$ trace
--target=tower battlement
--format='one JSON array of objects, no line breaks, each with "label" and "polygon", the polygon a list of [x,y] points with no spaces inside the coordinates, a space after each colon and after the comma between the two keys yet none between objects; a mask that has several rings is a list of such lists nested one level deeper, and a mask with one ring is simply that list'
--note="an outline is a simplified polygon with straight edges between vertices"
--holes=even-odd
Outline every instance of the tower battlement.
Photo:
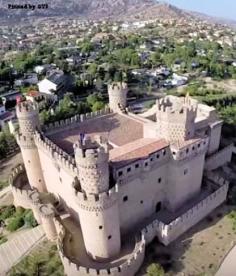
[{"label": "tower battlement", "polygon": [[108,159],[109,161],[108,145],[107,141],[103,141],[102,137],[96,137],[94,141],[89,138],[82,141],[78,141],[78,142],[74,144],[75,156],[77,167],[79,171],[79,179],[81,183],[82,189],[88,193],[95,194],[107,191],[109,186],[109,170]]},{"label": "tower battlement", "polygon": [[166,118],[172,120],[174,118],[178,120],[191,120],[196,117],[197,111],[197,102],[193,99],[189,98],[189,96],[184,97],[186,98],[176,98],[179,100],[173,99],[171,98],[173,97],[168,97],[161,99],[157,101],[157,115],[161,114],[163,118]]},{"label": "tower battlement", "polygon": [[29,113],[36,114],[38,113],[38,109],[37,104],[30,101],[24,101],[19,103],[18,103],[16,107],[17,116],[18,118],[22,117],[29,116]]},{"label": "tower battlement", "polygon": [[76,201],[80,208],[90,211],[100,212],[110,207],[115,204],[115,203],[118,199],[118,185],[117,185],[106,192],[105,192],[98,194],[88,194],[75,191]]},{"label": "tower battlement", "polygon": [[78,142],[74,144],[74,146],[76,161],[79,165],[80,166],[84,167],[96,165],[100,163],[107,162],[108,162],[108,146],[107,141],[104,141],[101,137],[97,136],[93,142],[89,137],[87,138],[83,141],[78,141]]},{"label": "tower battlement", "polygon": [[178,140],[182,141],[187,140],[193,138],[195,130],[195,126],[194,124],[197,113],[198,106],[196,100],[192,99],[187,95],[185,98],[180,98],[169,96],[157,101],[157,111],[156,116],[157,122],[158,132],[160,136],[165,138],[170,141],[174,140]]},{"label": "tower battlement", "polygon": [[19,146],[24,149],[28,149],[35,148],[35,144],[34,137],[32,136],[24,135],[20,133],[21,134],[17,133],[19,134],[16,134],[16,139]]},{"label": "tower battlement", "polygon": [[109,103],[110,108],[115,112],[121,112],[123,107],[124,108],[125,108],[127,104],[127,98],[128,88],[127,83],[121,82],[115,82],[109,85],[108,85]]},{"label": "tower battlement", "polygon": [[128,87],[127,83],[121,82],[113,82],[112,84],[108,85],[108,90],[111,94],[112,92],[114,93],[121,92],[126,93],[128,89]]}]

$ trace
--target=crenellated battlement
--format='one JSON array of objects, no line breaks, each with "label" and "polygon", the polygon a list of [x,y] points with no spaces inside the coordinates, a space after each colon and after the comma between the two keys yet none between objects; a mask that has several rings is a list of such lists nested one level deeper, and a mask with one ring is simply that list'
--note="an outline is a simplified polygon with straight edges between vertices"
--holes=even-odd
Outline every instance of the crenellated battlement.
[{"label": "crenellated battlement", "polygon": [[137,234],[135,238],[135,243],[134,250],[126,260],[118,266],[114,267],[109,267],[109,263],[104,263],[104,268],[98,269],[88,267],[81,264],[77,264],[73,257],[68,257],[65,251],[64,247],[66,236],[70,235],[62,224],[58,218],[55,218],[55,223],[58,230],[58,235],[57,244],[60,256],[64,265],[66,274],[69,276],[80,275],[100,275],[109,276],[107,275],[120,276],[135,275],[142,263],[144,258],[145,252],[145,248],[146,242],[144,236],[140,233]]},{"label": "crenellated battlement", "polygon": [[170,145],[170,147],[173,159],[176,160],[180,161],[185,159],[188,158],[194,157],[199,154],[207,151],[209,142],[209,138],[207,137],[203,138],[196,139],[193,142],[186,145],[181,145],[178,141],[173,144]]},{"label": "crenellated battlement", "polygon": [[19,164],[19,165],[12,169],[12,171],[9,177],[9,183],[10,185],[14,185],[14,182],[15,180],[20,174],[25,173],[25,168],[23,164]]},{"label": "crenellated battlement", "polygon": [[81,141],[78,141],[78,142],[74,144],[75,155],[77,164],[85,168],[99,164],[99,163],[108,162],[108,142],[104,140],[99,136],[96,136],[94,141],[92,141],[88,136],[85,140]]},{"label": "crenellated battlement", "polygon": [[108,86],[109,103],[109,107],[115,112],[125,112],[125,108],[127,104],[127,99],[128,87],[127,83],[121,82],[115,82],[109,85]]},{"label": "crenellated battlement", "polygon": [[17,133],[15,136],[17,141],[17,145],[18,144],[20,148],[25,149],[30,149],[35,148],[35,144],[34,137],[30,135],[24,135],[20,133]]},{"label": "crenellated battlement", "polygon": [[62,150],[50,140],[41,133],[40,133],[36,131],[34,137],[36,145],[46,153],[57,163],[58,163],[63,167],[66,169],[68,169],[73,174],[77,174],[78,172],[76,167],[74,158],[69,155]]},{"label": "crenellated battlement", "polygon": [[79,171],[79,178],[82,188],[86,193],[97,194],[107,191],[109,187],[109,161],[108,144],[107,140],[103,140],[100,136],[97,136],[93,142],[89,137],[82,141],[78,141],[78,142],[74,144],[75,156],[76,164]]},{"label": "crenellated battlement", "polygon": [[39,207],[39,212],[41,217],[46,219],[50,219],[54,217],[55,217],[55,209],[52,204],[41,204]]},{"label": "crenellated battlement", "polygon": [[76,201],[80,208],[91,211],[95,211],[97,212],[109,208],[115,204],[118,199],[118,192],[119,194],[118,188],[118,184],[111,189],[106,192],[105,192],[98,194],[88,194],[85,192],[80,192],[75,190],[75,193]]},{"label": "crenellated battlement", "polygon": [[25,101],[18,103],[16,107],[17,117],[19,118],[28,116],[26,117],[28,117],[30,113],[35,114],[33,115],[38,114],[38,108],[37,104],[30,101]]},{"label": "crenellated battlement", "polygon": [[165,138],[170,141],[184,141],[193,138],[195,133],[195,119],[197,115],[198,104],[196,100],[192,99],[187,95],[185,98],[180,98],[172,96],[168,96],[164,98],[157,101],[157,111],[156,115],[157,127],[157,132],[160,137]]},{"label": "crenellated battlement", "polygon": [[64,128],[65,129],[69,130],[69,129],[74,127],[77,124],[81,122],[83,122],[87,120],[96,118],[102,116],[112,113],[112,112],[109,107],[107,107],[103,109],[98,111],[84,114],[78,114],[70,118],[63,120],[57,121],[53,123],[49,123],[48,125],[44,125],[42,128],[45,133],[48,134],[57,133],[55,132],[59,131]]},{"label": "crenellated battlement", "polygon": [[157,100],[157,116],[161,116],[161,120],[169,120],[171,123],[174,117],[174,121],[181,121],[188,120],[192,121],[196,117],[198,108],[197,101],[187,96],[184,98],[179,98],[175,97],[173,98],[169,96],[170,97],[166,97],[159,100]]},{"label": "crenellated battlement", "polygon": [[108,92],[111,93],[116,93],[118,92],[127,93],[128,87],[127,83],[123,82],[113,82],[112,84],[108,85]]},{"label": "crenellated battlement", "polygon": [[214,179],[221,183],[222,186],[217,189],[184,213],[167,224],[157,219],[150,224],[145,227],[142,231],[147,243],[151,242],[157,235],[159,239],[163,244],[167,245],[176,239],[208,214],[218,206],[225,201],[227,195],[229,184],[226,180],[220,179],[217,177]]}]

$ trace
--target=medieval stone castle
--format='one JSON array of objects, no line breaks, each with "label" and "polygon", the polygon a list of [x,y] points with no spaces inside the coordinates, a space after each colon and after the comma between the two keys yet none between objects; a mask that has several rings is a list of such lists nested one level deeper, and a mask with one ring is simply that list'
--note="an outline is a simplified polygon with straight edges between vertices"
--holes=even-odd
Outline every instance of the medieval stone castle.
[{"label": "medieval stone castle", "polygon": [[70,119],[45,126],[40,125],[38,109],[34,103],[25,101],[18,104],[17,111],[19,130],[16,136],[23,156],[24,166],[19,166],[14,170],[10,179],[15,205],[32,209],[37,220],[43,227],[49,240],[57,240],[58,250],[67,276],[84,275],[99,275],[132,276],[139,270],[144,258],[146,245],[156,237],[163,245],[168,245],[225,201],[229,184],[219,175],[219,169],[232,159],[232,146],[226,146],[221,144],[221,134],[222,122],[218,118],[214,108],[201,104],[188,96],[181,98],[168,96],[158,101],[154,107],[139,116],[131,113],[127,107],[127,85],[123,83],[114,83],[108,87],[109,105],[106,109],[98,112],[75,116]]}]

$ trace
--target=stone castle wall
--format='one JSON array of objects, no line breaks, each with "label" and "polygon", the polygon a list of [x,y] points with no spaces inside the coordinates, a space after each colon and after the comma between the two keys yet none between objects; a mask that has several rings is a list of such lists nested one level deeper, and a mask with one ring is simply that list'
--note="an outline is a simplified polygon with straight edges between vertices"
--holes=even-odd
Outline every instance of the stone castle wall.
[{"label": "stone castle wall", "polygon": [[213,179],[217,181],[223,185],[213,193],[200,202],[195,206],[179,217],[178,216],[175,220],[168,224],[164,224],[164,223],[158,220],[154,221],[143,230],[143,233],[147,242],[148,243],[152,241],[156,235],[163,244],[167,245],[176,239],[185,232],[204,218],[216,208],[226,200],[228,189],[228,183],[222,179],[218,178]]},{"label": "stone castle wall", "polygon": [[15,186],[15,182],[19,176],[20,175],[26,173],[25,168],[23,165],[20,165],[13,169],[13,170],[9,178],[9,184],[11,185],[14,201],[14,205],[17,207],[22,207],[26,209],[32,208],[31,207],[31,203],[29,199],[30,194],[32,193],[32,189],[25,190],[20,188],[18,188]]},{"label": "stone castle wall", "polygon": [[50,123],[47,125],[43,126],[43,131],[47,134],[49,135],[54,134],[61,131],[61,129],[67,131],[74,128],[78,123],[83,122],[87,120],[102,116],[112,113],[112,112],[109,107],[105,108],[105,109],[94,112],[83,114],[79,114],[67,119],[63,120],[57,121],[54,123]]},{"label": "stone castle wall", "polygon": [[[57,167],[57,164],[62,167],[67,171],[73,176],[77,176],[78,171],[76,167],[74,158],[73,158],[68,154],[62,150],[55,144],[50,140],[43,135],[42,135],[38,132],[36,132],[34,136],[35,142],[40,152],[44,152],[52,161]],[[41,163],[42,165],[42,161],[41,159]]]},{"label": "stone castle wall", "polygon": [[122,263],[118,266],[107,269],[96,269],[87,267],[80,265],[78,265],[66,256],[64,249],[64,240],[66,233],[65,229],[58,219],[56,223],[58,231],[58,248],[61,259],[65,269],[65,273],[69,276],[73,276],[77,275],[81,276],[94,275],[102,275],[106,276],[110,275],[115,276],[134,276],[139,269],[143,262],[145,253],[145,246],[146,242],[143,236],[139,240],[137,237],[134,250],[130,257],[126,261]]},{"label": "stone castle wall", "polygon": [[214,170],[226,164],[231,161],[232,157],[232,154],[234,145],[232,144],[222,149],[214,154],[210,155],[212,156],[207,157],[206,162],[205,169],[208,170]]}]

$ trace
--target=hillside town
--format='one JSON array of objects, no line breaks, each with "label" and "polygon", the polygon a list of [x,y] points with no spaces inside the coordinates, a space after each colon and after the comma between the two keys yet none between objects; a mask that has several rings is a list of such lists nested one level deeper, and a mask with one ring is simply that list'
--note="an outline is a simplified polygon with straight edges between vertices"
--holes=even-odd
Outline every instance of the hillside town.
[{"label": "hillside town", "polygon": [[[61,17],[25,18],[18,24],[3,24],[0,29],[0,270],[0,275],[78,275],[162,276],[201,275],[234,276],[223,274],[224,260],[235,246],[236,230],[236,81],[236,30],[231,26],[177,10],[165,5],[175,17],[142,19],[138,16],[119,20],[108,18],[93,20],[89,18]],[[14,245],[18,250],[12,251]]]}]

